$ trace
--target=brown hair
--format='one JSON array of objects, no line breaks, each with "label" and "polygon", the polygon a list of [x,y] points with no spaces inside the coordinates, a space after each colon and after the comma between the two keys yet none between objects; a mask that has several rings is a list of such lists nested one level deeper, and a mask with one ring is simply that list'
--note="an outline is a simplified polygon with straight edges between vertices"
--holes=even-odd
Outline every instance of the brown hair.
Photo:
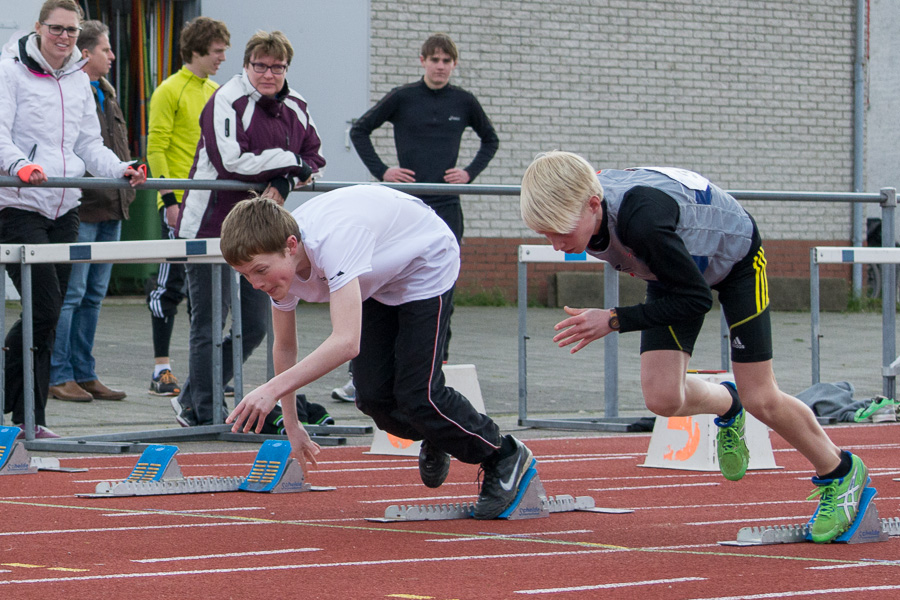
[{"label": "brown hair", "polygon": [[94,20],[87,20],[82,23],[83,29],[78,37],[77,44],[79,50],[86,50],[92,53],[100,41],[101,36],[109,34],[109,27],[100,21]]},{"label": "brown hair", "polygon": [[433,55],[439,50],[444,52],[449,55],[454,62],[458,62],[458,50],[453,40],[445,33],[438,32],[431,35],[422,45],[420,53],[423,58],[427,58]]},{"label": "brown hair", "polygon": [[230,34],[224,22],[207,17],[199,16],[187,23],[181,32],[179,41],[181,56],[184,63],[191,63],[194,51],[200,56],[206,56],[209,52],[209,48],[212,43],[218,41],[223,42],[226,46],[230,45]]},{"label": "brown hair", "polygon": [[79,4],[74,0],[46,0],[40,9],[38,21],[42,23],[48,18],[51,12],[59,8],[74,12],[78,15],[79,23],[84,19],[84,14]]},{"label": "brown hair", "polygon": [[290,236],[295,236],[299,242],[301,238],[298,224],[291,214],[271,199],[254,196],[236,204],[226,217],[223,223],[220,236],[220,249],[225,260],[232,266],[238,266],[250,262],[255,256],[283,251]]},{"label": "brown hair", "polygon": [[277,60],[283,60],[290,66],[294,53],[293,47],[285,35],[280,31],[267,32],[259,30],[248,41],[245,49],[243,65],[246,68],[249,64],[251,59],[254,55],[259,56],[264,55]]}]

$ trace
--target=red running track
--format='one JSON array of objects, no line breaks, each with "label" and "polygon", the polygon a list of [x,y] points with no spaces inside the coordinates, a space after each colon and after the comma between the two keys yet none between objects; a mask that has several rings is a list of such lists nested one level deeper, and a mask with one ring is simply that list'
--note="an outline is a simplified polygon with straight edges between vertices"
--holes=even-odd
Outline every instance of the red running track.
[{"label": "red running track", "polygon": [[[63,466],[90,468],[86,473],[51,473],[0,477],[0,598],[129,599],[210,598],[434,599],[439,600],[538,598],[573,600],[602,598],[685,599],[760,598],[900,598],[900,537],[883,543],[848,545],[797,544],[742,548],[717,545],[720,540],[733,540],[742,526],[805,523],[816,504],[805,499],[812,489],[806,462],[772,433],[778,470],[750,472],[741,482],[727,482],[719,474],[641,468],[650,437],[645,435],[530,441],[547,494],[593,495],[598,506],[635,509],[632,514],[558,513],[544,519],[488,522],[469,520],[376,524],[364,518],[382,516],[387,505],[472,501],[476,493],[476,467],[454,461],[448,481],[436,491],[420,484],[415,459],[367,455],[358,447],[325,448],[310,480],[314,485],[337,486],[338,491],[295,494],[229,493],[98,499],[76,498],[75,493],[92,492],[97,481],[124,479],[135,464],[136,456],[62,458]],[[898,425],[859,425],[827,429],[837,443],[861,456],[869,465],[881,518],[898,516]],[[244,476],[255,452],[177,455],[185,476]]]}]

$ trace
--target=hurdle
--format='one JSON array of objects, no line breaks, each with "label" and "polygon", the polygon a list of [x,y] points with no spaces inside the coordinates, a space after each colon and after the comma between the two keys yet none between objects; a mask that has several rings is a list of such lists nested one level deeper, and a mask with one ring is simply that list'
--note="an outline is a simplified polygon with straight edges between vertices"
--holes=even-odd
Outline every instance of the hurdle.
[{"label": "hurdle", "polygon": [[268,440],[260,447],[247,477],[184,477],[175,457],[178,451],[177,445],[151,445],[143,452],[128,477],[121,481],[102,481],[97,483],[93,493],[78,493],[76,497],[97,498],[230,492],[242,491],[266,493],[289,493],[313,491],[334,491],[335,487],[313,486],[306,482],[302,467],[295,459],[290,457],[291,447],[288,441]]},{"label": "hurdle", "polygon": [[[222,257],[218,238],[190,240],[181,239],[171,240],[100,242],[95,243],[0,245],[0,264],[22,263],[22,297],[25,446],[31,450],[65,452],[92,452],[115,453],[135,451],[134,442],[189,441],[216,440],[258,443],[264,439],[250,434],[232,434],[225,424],[222,403],[214,402],[213,425],[117,434],[86,435],[67,438],[35,440],[34,435],[34,393],[33,356],[30,349],[33,345],[32,310],[32,265],[51,263],[127,263],[172,262],[208,263],[214,265],[212,284],[212,323],[221,323],[221,285],[223,277],[231,277],[233,365],[236,404],[242,399],[242,340],[240,314],[239,274],[229,268]],[[323,446],[343,445],[347,441],[340,435],[366,435],[372,433],[372,426],[344,427],[309,425],[304,428]],[[223,398],[221,350],[224,336],[220,327],[212,327],[213,355],[213,398]],[[269,355],[268,378],[275,374]],[[5,279],[1,290],[5,295]],[[4,374],[0,368],[0,384]]]},{"label": "hurdle", "polygon": [[[813,385],[820,382],[820,342],[821,336],[819,284],[819,264],[878,264],[893,265],[900,264],[900,248],[815,247],[810,249],[810,274],[811,368]],[[885,269],[882,281],[882,395],[894,399],[896,391],[896,378],[900,371],[900,358],[896,353],[896,317],[895,308],[897,300],[896,274],[894,269]],[[890,223],[884,226],[884,240],[893,240],[893,216]]]},{"label": "hurdle", "polygon": [[[589,512],[613,514],[623,514],[635,512],[631,509],[596,508],[594,499],[588,495],[575,497],[568,495],[548,496],[536,470],[537,460],[533,459],[522,479],[516,498],[497,518],[508,520],[516,520],[548,517],[551,513],[574,512]],[[386,508],[384,517],[365,518],[367,521],[382,523],[442,520],[455,520],[472,518],[475,506],[474,502],[427,504],[417,505],[391,505]]]}]

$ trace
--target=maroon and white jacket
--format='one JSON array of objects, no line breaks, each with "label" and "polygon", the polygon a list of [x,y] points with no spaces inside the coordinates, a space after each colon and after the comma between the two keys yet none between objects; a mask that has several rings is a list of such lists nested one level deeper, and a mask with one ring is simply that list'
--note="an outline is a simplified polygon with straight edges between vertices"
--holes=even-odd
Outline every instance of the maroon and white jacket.
[{"label": "maroon and white jacket", "polygon": [[[235,180],[264,184],[280,177],[287,178],[292,190],[298,182],[304,164],[320,175],[326,161],[320,153],[321,142],[304,98],[286,84],[274,98],[263,96],[253,87],[245,71],[220,87],[206,104],[200,116],[201,136],[190,175],[191,180]],[[249,197],[248,191],[190,190],[184,195],[177,230],[179,238],[213,238],[219,236],[224,219],[236,203]]]}]

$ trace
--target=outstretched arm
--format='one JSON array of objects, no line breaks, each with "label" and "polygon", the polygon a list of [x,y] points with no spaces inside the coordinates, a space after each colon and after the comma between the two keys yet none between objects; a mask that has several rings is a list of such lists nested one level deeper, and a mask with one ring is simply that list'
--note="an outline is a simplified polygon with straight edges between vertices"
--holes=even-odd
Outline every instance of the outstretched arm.
[{"label": "outstretched arm", "polygon": [[[330,307],[332,332],[318,347],[305,357],[246,395],[225,421],[234,424],[232,432],[261,432],[266,417],[280,398],[285,416],[285,428],[295,452],[305,452],[311,442],[299,422],[293,396],[295,391],[344,364],[358,353],[361,328],[362,303],[359,283],[356,278],[330,295]],[[291,364],[291,343],[287,340],[293,340],[293,356],[296,357],[296,325],[294,313],[290,312],[288,317],[275,319],[275,353],[276,367]]]}]

